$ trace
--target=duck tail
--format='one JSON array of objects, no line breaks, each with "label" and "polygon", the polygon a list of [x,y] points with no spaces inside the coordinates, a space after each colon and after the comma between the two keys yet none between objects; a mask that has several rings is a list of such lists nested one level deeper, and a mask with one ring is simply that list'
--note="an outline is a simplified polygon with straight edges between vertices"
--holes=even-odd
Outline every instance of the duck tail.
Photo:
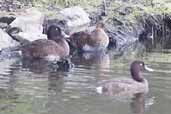
[{"label": "duck tail", "polygon": [[96,88],[96,92],[100,94],[104,93],[103,92],[103,87],[101,86],[97,87]]}]

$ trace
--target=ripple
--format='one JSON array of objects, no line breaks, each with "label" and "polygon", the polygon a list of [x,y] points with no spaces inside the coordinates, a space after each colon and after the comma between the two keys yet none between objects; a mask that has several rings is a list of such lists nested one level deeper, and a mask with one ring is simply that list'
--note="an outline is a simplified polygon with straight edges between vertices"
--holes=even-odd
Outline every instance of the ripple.
[{"label": "ripple", "polygon": [[[21,111],[21,102],[24,107],[28,107],[30,113],[40,114],[41,111],[49,112],[59,113],[63,114],[67,112],[72,114],[81,113],[92,114],[97,113],[101,114],[120,113],[125,113],[130,112],[131,109],[129,107],[132,102],[136,104],[134,108],[137,106],[145,106],[146,110],[151,110],[151,106],[154,108],[152,112],[157,112],[156,109],[163,108],[166,101],[169,104],[171,101],[171,64],[164,61],[155,61],[152,59],[146,59],[145,62],[148,63],[148,66],[156,70],[153,72],[143,72],[143,75],[148,79],[150,87],[149,96],[143,99],[139,98],[137,100],[129,99],[124,101],[124,102],[103,96],[97,95],[94,90],[94,89],[99,81],[107,80],[112,78],[121,77],[130,77],[129,66],[131,60],[123,60],[121,59],[115,60],[111,57],[110,60],[104,61],[100,57],[99,61],[94,60],[92,61],[88,60],[87,59],[85,63],[81,58],[81,62],[75,61],[77,63],[73,69],[68,72],[59,71],[55,72],[50,71],[46,64],[32,63],[27,65],[21,61],[11,60],[4,61],[0,61],[0,94],[0,101],[2,100],[1,104],[6,104],[6,102],[13,105]],[[110,64],[108,63],[103,66],[103,62],[110,62]],[[167,110],[171,111],[169,107]],[[13,97],[15,99],[9,99]]]}]

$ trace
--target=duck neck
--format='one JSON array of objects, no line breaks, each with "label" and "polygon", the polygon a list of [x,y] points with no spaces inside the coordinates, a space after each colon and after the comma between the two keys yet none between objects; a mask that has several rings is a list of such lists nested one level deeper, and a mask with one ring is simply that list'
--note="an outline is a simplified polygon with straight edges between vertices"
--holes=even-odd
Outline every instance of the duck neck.
[{"label": "duck neck", "polygon": [[139,70],[135,70],[131,69],[131,74],[133,79],[138,82],[144,82],[144,79],[140,74]]},{"label": "duck neck", "polygon": [[144,78],[139,78],[141,77],[137,78],[132,78],[138,82],[144,82]]}]

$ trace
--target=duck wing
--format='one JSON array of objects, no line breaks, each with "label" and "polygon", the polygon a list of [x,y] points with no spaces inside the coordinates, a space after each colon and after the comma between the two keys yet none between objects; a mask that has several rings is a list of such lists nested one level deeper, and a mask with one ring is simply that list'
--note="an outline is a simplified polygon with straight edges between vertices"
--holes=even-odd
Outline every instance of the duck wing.
[{"label": "duck wing", "polygon": [[56,55],[56,56],[60,55],[62,49],[56,42],[51,40],[39,39],[40,40],[36,40],[23,46],[22,49],[22,53],[24,57],[29,58],[34,58],[36,59],[43,58],[49,55]]},{"label": "duck wing", "polygon": [[[102,82],[102,84],[97,88],[101,87],[101,91],[102,89],[101,93],[106,94],[104,95],[115,96],[125,96],[134,95],[132,94],[143,92],[141,93],[148,91],[148,85],[147,85],[145,81],[145,83],[141,83],[137,82],[130,78],[116,78],[118,79],[114,79]],[[98,92],[99,94],[100,92],[100,91]]]},{"label": "duck wing", "polygon": [[70,44],[77,49],[79,48],[82,49],[83,47],[83,45],[84,47],[86,43],[87,45],[87,40],[90,36],[90,34],[86,32],[82,31],[82,32],[75,33],[71,35],[70,40]]}]

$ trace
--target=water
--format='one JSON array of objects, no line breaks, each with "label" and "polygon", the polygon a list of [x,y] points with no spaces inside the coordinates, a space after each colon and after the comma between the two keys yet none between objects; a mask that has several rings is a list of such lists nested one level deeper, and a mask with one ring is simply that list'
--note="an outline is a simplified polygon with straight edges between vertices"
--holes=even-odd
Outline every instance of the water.
[{"label": "water", "polygon": [[[135,57],[134,55],[127,57],[115,57],[111,55],[89,55],[85,54],[81,56],[76,56],[71,59],[76,66],[68,72],[56,71],[51,70],[46,63],[42,62],[31,62],[23,61],[19,59],[9,59],[0,61],[0,114],[170,114],[171,110],[170,106],[171,102],[171,57],[170,59],[171,54],[155,53],[148,53],[141,57]],[[144,60],[146,64],[156,70],[153,72],[143,72],[143,74],[148,80],[150,84],[150,92],[146,95],[142,94],[138,94],[131,98],[119,99],[121,98],[100,95],[95,92],[94,89],[99,81],[105,80],[117,77],[130,76],[129,71],[129,66],[131,62],[136,59]]]}]

